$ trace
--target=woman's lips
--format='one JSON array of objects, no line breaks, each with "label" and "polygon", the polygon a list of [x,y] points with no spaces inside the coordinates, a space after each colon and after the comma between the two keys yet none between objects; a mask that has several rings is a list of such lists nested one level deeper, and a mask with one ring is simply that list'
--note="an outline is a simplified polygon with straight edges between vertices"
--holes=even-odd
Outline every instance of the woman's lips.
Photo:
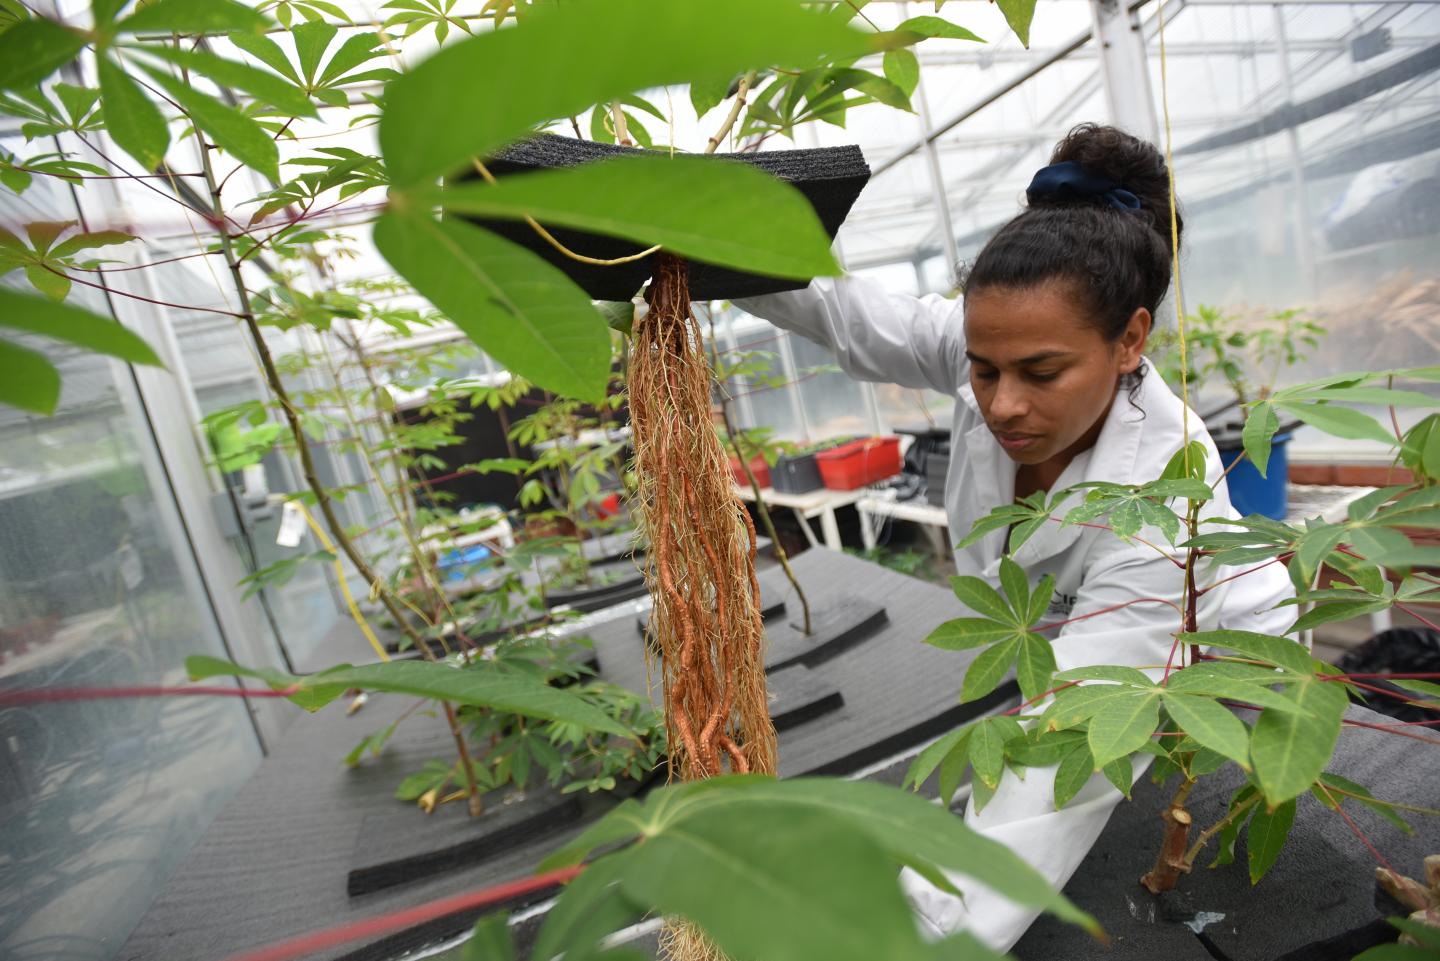
[{"label": "woman's lips", "polygon": [[1040,438],[1036,435],[1032,435],[1007,432],[996,432],[995,435],[1002,447],[1008,451],[1021,451],[1029,448],[1037,444]]}]

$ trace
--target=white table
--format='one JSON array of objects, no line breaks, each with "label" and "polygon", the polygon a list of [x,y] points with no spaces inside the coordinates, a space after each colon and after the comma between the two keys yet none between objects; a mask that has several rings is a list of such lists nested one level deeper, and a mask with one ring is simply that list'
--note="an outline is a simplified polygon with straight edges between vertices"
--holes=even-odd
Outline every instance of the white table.
[{"label": "white table", "polygon": [[951,549],[947,535],[948,519],[943,507],[933,505],[921,498],[903,501],[896,499],[897,491],[890,490],[872,493],[855,504],[860,517],[862,541],[867,550],[876,546],[879,518],[899,519],[920,524],[939,558],[950,557]]},{"label": "white table", "polygon": [[[820,518],[825,547],[839,552],[843,547],[835,514],[836,508],[856,504],[872,492],[867,487],[847,491],[841,490],[821,489],[799,494],[778,492],[769,487],[761,488],[761,496],[767,506],[789,508],[794,512],[810,545],[820,546],[808,521],[816,517]],[[754,502],[754,490],[747,485],[736,485],[735,490],[737,497],[746,502]]]}]

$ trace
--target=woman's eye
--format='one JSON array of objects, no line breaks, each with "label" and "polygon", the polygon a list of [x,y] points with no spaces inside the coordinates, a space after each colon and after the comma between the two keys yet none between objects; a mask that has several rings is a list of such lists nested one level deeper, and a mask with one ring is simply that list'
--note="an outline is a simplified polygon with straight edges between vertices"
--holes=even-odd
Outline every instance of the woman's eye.
[{"label": "woman's eye", "polygon": [[1047,372],[1030,372],[1028,376],[1032,381],[1041,382],[1047,382],[1055,380],[1059,376],[1059,371],[1049,371]]}]

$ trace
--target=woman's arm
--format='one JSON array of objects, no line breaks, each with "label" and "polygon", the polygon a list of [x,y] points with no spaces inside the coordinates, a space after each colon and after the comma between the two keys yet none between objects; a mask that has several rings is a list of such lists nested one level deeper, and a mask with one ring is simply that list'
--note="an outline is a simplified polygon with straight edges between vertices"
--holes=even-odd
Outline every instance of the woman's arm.
[{"label": "woman's arm", "polygon": [[735,300],[740,308],[804,336],[833,351],[841,368],[856,379],[897,384],[912,388],[929,388],[951,395],[969,377],[964,349],[962,302],[931,294],[922,298],[892,293],[872,280],[853,276],[817,279],[802,290]]}]

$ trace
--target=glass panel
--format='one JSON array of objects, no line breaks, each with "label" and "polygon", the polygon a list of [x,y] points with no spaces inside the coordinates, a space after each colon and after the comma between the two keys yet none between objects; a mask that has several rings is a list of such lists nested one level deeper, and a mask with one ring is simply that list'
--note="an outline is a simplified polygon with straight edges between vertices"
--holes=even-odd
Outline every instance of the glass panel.
[{"label": "glass panel", "polygon": [[[37,340],[26,344],[45,353],[61,369],[64,385],[59,410],[51,417],[32,416],[0,406],[0,689],[185,683],[183,658],[192,653],[224,654],[224,650],[201,586],[127,369],[99,357]],[[70,701],[0,709],[0,958],[112,958],[187,849],[259,760],[259,747],[243,702],[226,698],[143,698]],[[18,222],[73,218],[68,194],[39,176],[19,201],[8,200]],[[103,313],[104,303],[77,292],[73,301]]]},{"label": "glass panel", "polygon": [[[1254,329],[1279,310],[1296,308],[1328,330],[1303,363],[1253,369],[1255,385],[1293,382],[1348,370],[1385,368],[1425,363],[1440,355],[1440,207],[1435,200],[1440,179],[1440,75],[1424,57],[1440,32],[1440,10],[1426,5],[1290,5],[1271,7],[1186,7],[1167,28],[1177,184],[1186,217],[1185,296],[1192,314],[1202,303],[1222,310],[1238,329]],[[1378,444],[1338,440],[1307,428],[1296,433],[1295,446],[1317,455],[1387,456]],[[1427,412],[1402,409],[1402,425]],[[1225,394],[1223,386],[1206,385],[1211,395]]]}]

